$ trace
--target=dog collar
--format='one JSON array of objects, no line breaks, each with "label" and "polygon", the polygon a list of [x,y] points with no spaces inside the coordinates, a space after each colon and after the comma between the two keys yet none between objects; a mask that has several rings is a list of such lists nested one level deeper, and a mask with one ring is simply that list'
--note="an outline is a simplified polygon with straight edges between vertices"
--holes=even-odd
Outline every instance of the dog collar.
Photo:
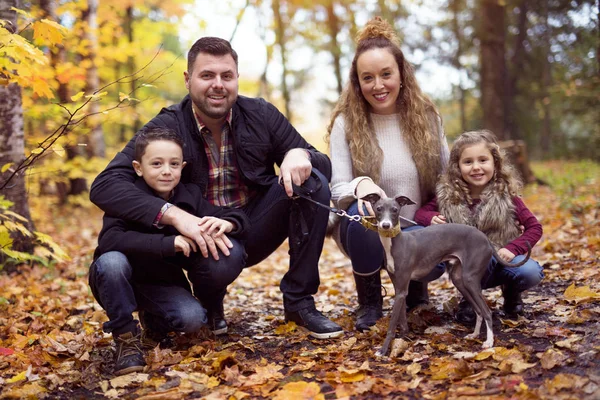
[{"label": "dog collar", "polygon": [[399,223],[391,229],[387,230],[380,230],[374,216],[363,216],[360,221],[361,225],[370,230],[378,232],[382,237],[388,237],[392,238],[398,235],[401,231],[401,227]]}]

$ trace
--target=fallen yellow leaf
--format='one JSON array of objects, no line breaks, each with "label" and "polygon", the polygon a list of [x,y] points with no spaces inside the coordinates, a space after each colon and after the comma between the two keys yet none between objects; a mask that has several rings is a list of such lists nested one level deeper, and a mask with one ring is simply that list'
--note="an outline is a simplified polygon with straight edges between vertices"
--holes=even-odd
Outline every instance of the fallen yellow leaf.
[{"label": "fallen yellow leaf", "polygon": [[320,392],[320,386],[315,382],[307,382],[302,381],[298,382],[291,382],[284,385],[282,389],[277,392],[274,398],[276,400],[323,400],[325,399],[324,395]]},{"label": "fallen yellow leaf", "polygon": [[591,290],[589,286],[583,286],[576,288],[574,282],[564,291],[564,298],[568,301],[573,301],[577,303],[588,301],[596,299],[600,299],[600,294],[595,292]]},{"label": "fallen yellow leaf", "polygon": [[5,381],[8,383],[13,383],[25,380],[27,376],[27,370],[25,371],[23,371],[20,373]]}]

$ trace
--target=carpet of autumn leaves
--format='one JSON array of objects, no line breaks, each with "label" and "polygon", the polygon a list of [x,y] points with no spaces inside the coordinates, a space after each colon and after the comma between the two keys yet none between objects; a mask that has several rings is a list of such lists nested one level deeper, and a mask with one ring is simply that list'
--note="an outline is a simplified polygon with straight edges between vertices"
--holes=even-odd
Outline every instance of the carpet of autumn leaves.
[{"label": "carpet of autumn leaves", "polygon": [[[231,333],[216,339],[206,332],[193,336],[177,335],[175,348],[150,350],[147,371],[116,377],[112,373],[112,339],[100,329],[106,317],[91,295],[87,285],[87,271],[101,222],[101,213],[92,206],[66,209],[53,206],[50,198],[31,199],[38,230],[49,234],[69,252],[72,261],[51,267],[35,266],[21,268],[22,274],[0,276],[0,398],[178,399],[183,398],[230,399],[378,399],[382,398],[471,399],[600,399],[600,273],[599,266],[600,224],[598,168],[596,164],[581,184],[563,185],[560,190],[547,186],[528,186],[523,199],[544,225],[544,236],[533,251],[533,257],[544,266],[546,276],[541,285],[525,294],[526,316],[516,321],[504,319],[500,289],[484,292],[494,314],[495,348],[481,352],[481,342],[463,338],[472,330],[454,322],[450,314],[457,303],[457,291],[445,277],[430,284],[431,305],[409,314],[410,335],[395,340],[390,358],[379,358],[374,355],[385,335],[393,290],[388,277],[384,277],[386,315],[371,332],[358,333],[353,330],[353,310],[357,303],[349,263],[328,239],[321,260],[321,286],[316,299],[319,308],[345,328],[346,334],[340,339],[314,341],[292,323],[285,325],[278,282],[286,270],[288,255],[285,245],[262,264],[246,270],[230,288],[225,307]],[[564,173],[570,169],[563,163],[544,163],[544,169]]]}]

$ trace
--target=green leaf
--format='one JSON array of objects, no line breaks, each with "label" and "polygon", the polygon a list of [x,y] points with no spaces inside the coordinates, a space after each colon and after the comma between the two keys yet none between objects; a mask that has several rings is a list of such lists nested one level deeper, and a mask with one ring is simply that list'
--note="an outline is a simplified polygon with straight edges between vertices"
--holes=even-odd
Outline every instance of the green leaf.
[{"label": "green leaf", "polygon": [[13,249],[2,248],[0,251],[7,255],[10,258],[16,261],[20,262],[29,261],[33,259],[32,255],[28,253],[17,251],[11,250]]},{"label": "green leaf", "polygon": [[28,221],[25,217],[21,216],[21,215],[10,210],[6,210],[4,213],[5,215],[10,216],[14,218],[23,222],[27,223]]},{"label": "green leaf", "polygon": [[72,101],[75,102],[82,98],[84,94],[84,92],[82,91],[73,96],[71,98]]},{"label": "green leaf", "polygon": [[10,168],[11,168],[11,167],[14,163],[11,162],[11,163],[4,164],[1,169],[0,172],[4,173],[5,172]]},{"label": "green leaf", "polygon": [[6,227],[0,226],[0,248],[10,248],[11,245],[12,247],[13,240],[11,237],[9,232]]},{"label": "green leaf", "polygon": [[33,16],[29,13],[21,9],[16,8],[14,7],[10,7],[11,11],[15,11],[17,13],[21,15],[27,19],[33,19]]}]

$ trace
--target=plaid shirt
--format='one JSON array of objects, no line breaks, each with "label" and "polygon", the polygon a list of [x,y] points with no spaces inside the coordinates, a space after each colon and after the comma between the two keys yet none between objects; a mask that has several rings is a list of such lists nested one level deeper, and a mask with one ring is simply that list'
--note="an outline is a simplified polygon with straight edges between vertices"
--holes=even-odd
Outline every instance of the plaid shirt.
[{"label": "plaid shirt", "polygon": [[209,167],[207,193],[204,194],[208,201],[214,205],[241,208],[249,202],[251,194],[249,188],[244,182],[238,170],[237,165],[234,160],[234,153],[232,139],[232,130],[231,125],[232,111],[231,109],[221,129],[221,145],[219,149],[210,132],[201,119],[194,110],[194,114],[204,145],[204,149],[206,153]]}]

